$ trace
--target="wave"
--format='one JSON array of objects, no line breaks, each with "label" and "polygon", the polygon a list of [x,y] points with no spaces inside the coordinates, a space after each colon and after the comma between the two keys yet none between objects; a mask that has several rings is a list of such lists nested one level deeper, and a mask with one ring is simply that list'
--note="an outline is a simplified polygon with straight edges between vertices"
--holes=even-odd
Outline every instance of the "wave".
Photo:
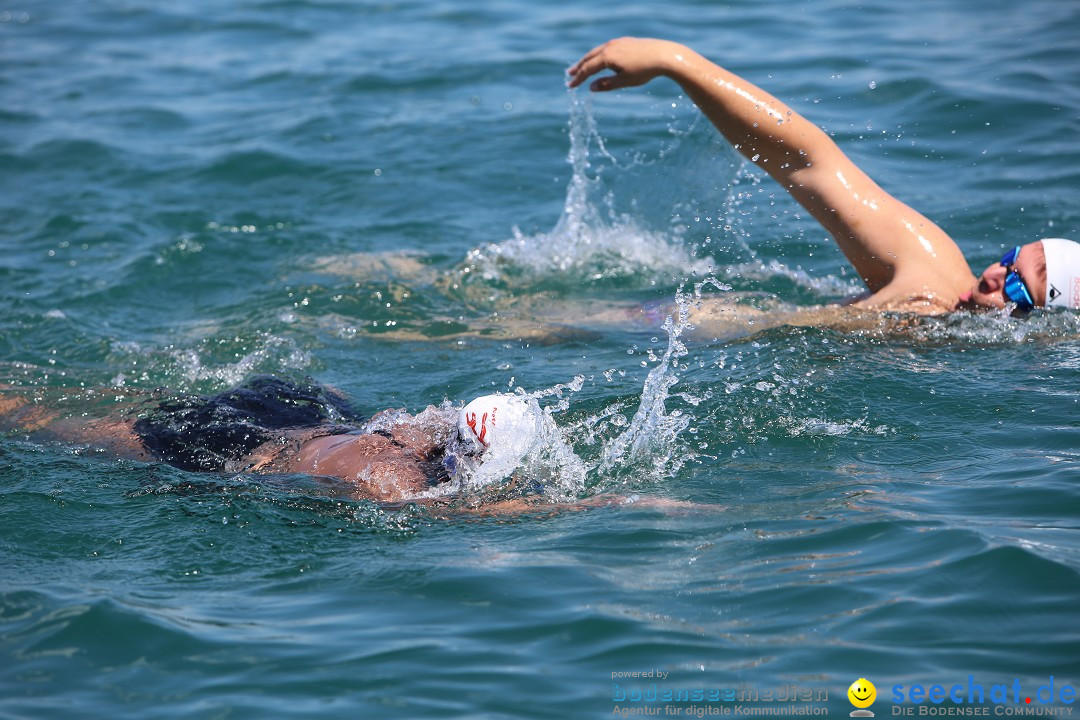
[{"label": "wave", "polygon": [[196,177],[207,182],[222,182],[232,184],[252,184],[271,178],[309,177],[316,175],[325,168],[278,152],[260,149],[247,151],[230,152],[217,158],[204,167],[196,171]]}]

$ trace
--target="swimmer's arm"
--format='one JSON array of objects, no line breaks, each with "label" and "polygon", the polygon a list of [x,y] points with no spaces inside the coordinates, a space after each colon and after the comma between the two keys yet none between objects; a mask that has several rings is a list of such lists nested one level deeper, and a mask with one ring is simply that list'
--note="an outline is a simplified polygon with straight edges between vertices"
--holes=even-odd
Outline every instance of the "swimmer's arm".
[{"label": "swimmer's arm", "polygon": [[121,458],[141,460],[153,460],[133,430],[133,420],[118,413],[96,418],[75,414],[68,416],[60,411],[66,397],[84,400],[96,396],[119,400],[129,397],[138,397],[138,393],[112,388],[89,390],[56,388],[49,391],[55,395],[51,399],[6,385],[0,385],[0,433],[14,432],[28,435],[36,440],[75,443],[102,450]]},{"label": "swimmer's arm", "polygon": [[880,292],[892,283],[925,283],[927,273],[949,277],[957,272],[971,274],[959,248],[938,226],[879,187],[846,156],[825,132],[760,88],[713,63],[683,45],[662,40],[622,38],[594,48],[569,70],[574,88],[593,75],[609,68],[616,74],[595,80],[590,87],[598,92],[640,85],[660,75],[676,80],[729,142],[774,178],[830,232],[872,292]]}]

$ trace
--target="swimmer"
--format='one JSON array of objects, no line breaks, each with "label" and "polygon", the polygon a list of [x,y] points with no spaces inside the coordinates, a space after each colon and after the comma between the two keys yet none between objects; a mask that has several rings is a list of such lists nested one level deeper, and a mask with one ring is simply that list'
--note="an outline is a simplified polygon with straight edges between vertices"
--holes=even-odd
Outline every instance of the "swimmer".
[{"label": "swimmer", "polygon": [[[591,77],[609,69],[615,73],[594,79],[589,89],[600,92],[642,85],[659,76],[676,81],[731,144],[778,182],[831,234],[870,292],[851,303],[853,313],[878,313],[889,310],[922,315],[1010,307],[1024,314],[1034,308],[1080,308],[1080,243],[1062,239],[1046,239],[1015,246],[976,278],[957,244],[936,224],[879,187],[839,149],[827,134],[768,93],[679,44],[658,39],[618,38],[592,49],[568,70],[570,87],[578,87]],[[724,302],[713,314],[735,313],[734,305]]]},{"label": "swimmer", "polygon": [[270,376],[254,376],[236,388],[211,396],[158,392],[149,400],[126,390],[56,391],[70,401],[90,396],[114,405],[130,398],[135,404],[101,418],[63,417],[57,404],[9,386],[0,386],[0,431],[17,432],[35,439],[75,443],[133,460],[165,463],[188,471],[264,475],[306,475],[329,479],[349,497],[386,504],[423,503],[437,517],[453,514],[506,515],[626,505],[663,511],[724,508],[664,498],[599,494],[567,501],[550,499],[537,479],[519,478],[517,471],[529,454],[554,441],[545,429],[537,403],[521,395],[496,394],[479,397],[460,409],[430,406],[413,416],[402,410],[385,410],[365,421],[355,414],[340,392],[312,383],[297,383]]},{"label": "swimmer", "polygon": [[255,376],[238,387],[212,396],[169,394],[140,402],[126,412],[95,419],[67,418],[7,387],[0,395],[0,421],[5,429],[26,432],[37,438],[87,444],[130,459],[164,462],[187,471],[265,474],[303,474],[334,478],[346,482],[351,497],[386,503],[407,502],[438,494],[431,491],[487,463],[505,469],[508,477],[541,435],[536,405],[520,395],[490,395],[477,398],[460,410],[430,406],[414,416],[398,410],[381,411],[365,423],[336,391],[313,384],[301,384],[269,376]]}]

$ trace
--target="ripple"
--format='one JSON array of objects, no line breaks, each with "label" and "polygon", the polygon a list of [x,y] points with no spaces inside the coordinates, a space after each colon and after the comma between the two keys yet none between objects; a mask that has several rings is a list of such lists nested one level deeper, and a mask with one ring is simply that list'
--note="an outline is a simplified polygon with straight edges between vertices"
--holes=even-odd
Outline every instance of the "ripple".
[{"label": "ripple", "polygon": [[124,154],[118,148],[97,140],[64,138],[48,140],[36,144],[23,154],[31,169],[54,171],[58,167],[90,171],[98,175],[106,175],[110,172],[126,165]]},{"label": "ripple", "polygon": [[112,118],[117,126],[143,134],[149,134],[153,135],[162,132],[174,132],[186,130],[193,125],[192,121],[183,113],[173,109],[157,106],[136,106],[117,109],[112,109],[98,114],[102,117]]},{"label": "ripple", "polygon": [[283,154],[267,150],[254,150],[228,153],[196,172],[196,178],[208,182],[236,184],[253,184],[267,179],[287,177],[308,177],[319,174],[320,167]]},{"label": "ripple", "polygon": [[[11,638],[21,645],[15,656],[30,661],[50,656],[77,657],[106,672],[143,662],[152,657],[176,652],[178,657],[186,656],[199,646],[201,642],[182,629],[164,624],[141,608],[127,607],[111,599],[102,599],[89,603],[55,605],[55,598],[40,604],[35,622],[27,624]],[[52,609],[42,613],[51,604]]]},{"label": "ripple", "polygon": [[41,121],[42,118],[40,114],[29,111],[20,111],[8,109],[0,109],[0,122],[15,124],[28,124]]}]

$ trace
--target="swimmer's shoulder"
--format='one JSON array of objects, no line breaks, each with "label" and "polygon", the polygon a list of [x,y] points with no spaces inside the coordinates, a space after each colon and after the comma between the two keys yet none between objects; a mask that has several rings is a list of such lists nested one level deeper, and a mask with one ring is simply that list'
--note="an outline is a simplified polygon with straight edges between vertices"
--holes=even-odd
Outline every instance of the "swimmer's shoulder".
[{"label": "swimmer's shoulder", "polygon": [[851,304],[858,307],[885,312],[908,313],[927,316],[944,315],[955,310],[962,295],[972,287],[975,279],[965,264],[961,262],[962,268],[949,265],[926,265],[910,268],[898,274],[888,285],[869,295],[860,298]]}]

